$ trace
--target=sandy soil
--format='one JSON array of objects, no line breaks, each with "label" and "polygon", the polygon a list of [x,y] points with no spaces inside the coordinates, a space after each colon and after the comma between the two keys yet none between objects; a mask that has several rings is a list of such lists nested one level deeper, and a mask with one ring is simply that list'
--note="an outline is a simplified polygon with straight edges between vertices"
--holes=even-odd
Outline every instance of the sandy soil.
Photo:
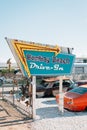
[{"label": "sandy soil", "polygon": [[21,112],[19,111],[9,103],[0,99],[0,130],[22,130],[20,129],[25,130],[30,130],[31,124],[31,120],[27,117],[29,116],[27,116]]}]

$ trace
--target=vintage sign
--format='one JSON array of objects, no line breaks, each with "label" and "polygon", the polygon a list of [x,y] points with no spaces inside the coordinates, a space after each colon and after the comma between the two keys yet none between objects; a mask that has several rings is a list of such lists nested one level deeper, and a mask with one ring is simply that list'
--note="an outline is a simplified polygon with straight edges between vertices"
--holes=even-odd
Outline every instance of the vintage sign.
[{"label": "vintage sign", "polygon": [[56,55],[52,52],[42,52],[34,51],[24,50],[24,54],[27,64],[27,65],[29,69],[31,74],[34,75],[66,75],[71,73],[74,57],[73,55],[65,54],[59,53],[61,54]]},{"label": "vintage sign", "polygon": [[45,75],[49,76],[54,75],[66,75],[71,73],[74,60],[74,58],[75,56],[71,54],[59,53],[61,52],[59,47],[58,46],[54,46],[39,44],[32,42],[27,42],[18,40],[10,39],[5,39],[7,40],[9,45],[11,49],[14,54],[16,60],[20,67],[22,71],[25,76],[29,76],[30,77],[32,75]]}]

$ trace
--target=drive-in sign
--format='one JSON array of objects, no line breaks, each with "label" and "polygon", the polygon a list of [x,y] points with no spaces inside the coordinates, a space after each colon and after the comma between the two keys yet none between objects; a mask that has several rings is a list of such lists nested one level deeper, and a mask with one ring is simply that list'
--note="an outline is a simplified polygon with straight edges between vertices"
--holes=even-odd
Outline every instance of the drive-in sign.
[{"label": "drive-in sign", "polygon": [[10,39],[6,39],[11,49],[14,54],[16,60],[22,70],[23,74],[26,76],[37,75],[35,76],[45,75],[49,76],[54,75],[52,76],[59,75],[66,75],[71,73],[74,60],[75,56],[73,54],[69,54],[61,53],[61,51],[59,47],[57,46],[52,46],[48,45],[38,44],[31,42],[27,42],[19,40]]},{"label": "drive-in sign", "polygon": [[56,55],[52,52],[42,52],[34,51],[24,50],[24,53],[28,68],[29,68],[31,75],[64,75],[69,74],[71,73],[74,57],[74,55],[67,54],[63,54],[61,53],[57,55]]}]

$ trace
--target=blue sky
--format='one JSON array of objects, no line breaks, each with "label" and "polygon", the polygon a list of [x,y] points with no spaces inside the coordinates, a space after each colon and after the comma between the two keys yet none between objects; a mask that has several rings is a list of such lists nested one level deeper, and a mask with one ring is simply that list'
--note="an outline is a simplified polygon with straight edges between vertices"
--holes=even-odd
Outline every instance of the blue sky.
[{"label": "blue sky", "polygon": [[12,58],[12,62],[14,59],[11,51],[10,50],[8,45],[4,38],[6,37],[10,38],[23,40],[37,42],[45,44],[51,44],[55,45],[57,44],[60,46],[73,47],[74,49],[74,54],[77,56],[86,56],[87,58],[87,0],[0,0],[0,62],[6,62],[8,58]]}]

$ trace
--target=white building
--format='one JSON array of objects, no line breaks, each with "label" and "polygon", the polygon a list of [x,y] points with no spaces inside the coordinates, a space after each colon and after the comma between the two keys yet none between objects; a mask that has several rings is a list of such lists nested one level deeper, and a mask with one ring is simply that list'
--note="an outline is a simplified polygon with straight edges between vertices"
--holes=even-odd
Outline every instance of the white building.
[{"label": "white building", "polygon": [[75,63],[74,64],[72,73],[73,77],[75,80],[84,79],[86,80],[87,78],[87,58],[85,57],[79,57],[75,59]]}]

